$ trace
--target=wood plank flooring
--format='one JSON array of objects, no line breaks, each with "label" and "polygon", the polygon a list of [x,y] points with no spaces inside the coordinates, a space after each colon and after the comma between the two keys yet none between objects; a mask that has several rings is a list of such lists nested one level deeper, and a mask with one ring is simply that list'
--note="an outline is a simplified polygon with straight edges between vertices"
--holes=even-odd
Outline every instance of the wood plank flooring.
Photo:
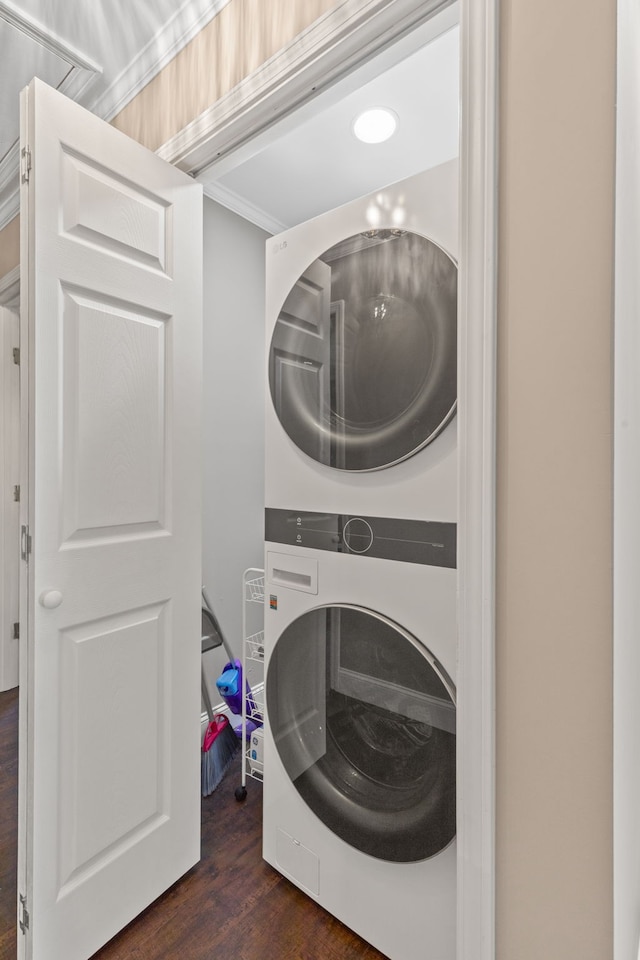
[{"label": "wood plank flooring", "polygon": [[[369,946],[272,869],[261,859],[261,784],[249,779],[247,800],[240,805],[234,798],[234,789],[240,781],[239,758],[216,791],[202,802],[202,858],[200,863],[95,955],[93,960],[357,960],[386,960],[381,953]],[[16,925],[15,916],[17,798],[17,691],[0,694],[0,960],[15,960]]]},{"label": "wood plank flooring", "polygon": [[17,762],[18,754],[18,689],[0,693],[0,960],[16,960],[16,895],[17,873],[17,798],[18,776]]}]

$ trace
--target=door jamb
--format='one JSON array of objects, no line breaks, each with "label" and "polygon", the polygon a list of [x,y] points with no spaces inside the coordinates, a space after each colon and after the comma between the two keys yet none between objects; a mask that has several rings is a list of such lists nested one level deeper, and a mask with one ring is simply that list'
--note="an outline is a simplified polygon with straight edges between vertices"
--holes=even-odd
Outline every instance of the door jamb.
[{"label": "door jamb", "polygon": [[[460,464],[458,566],[459,572],[458,723],[458,960],[495,960],[495,556],[497,256],[498,0],[460,0],[461,66],[459,338],[459,408],[458,417]],[[158,155],[195,175],[313,97],[319,92],[450,4],[450,0],[343,0],[221,99],[158,149]]]},{"label": "door jamb", "polygon": [[616,118],[614,345],[613,532],[613,906],[614,913],[613,960],[636,957],[640,938],[640,917],[638,913],[640,882],[637,866],[640,849],[640,821],[637,814],[640,801],[640,742],[637,688],[640,675],[640,652],[637,641],[640,617],[637,595],[638,570],[640,566],[640,503],[637,492],[640,479],[640,422],[637,381],[637,361],[640,339],[638,316],[640,289],[637,267],[637,253],[640,242],[640,217],[638,213],[640,182],[637,160],[640,141],[638,74],[640,51],[640,19],[637,4],[631,0],[617,0],[617,85]]},{"label": "door jamb", "polygon": [[19,618],[18,607],[19,595],[18,578],[19,572],[17,523],[19,507],[15,501],[19,499],[19,488],[15,486],[19,478],[19,463],[17,445],[19,441],[19,409],[16,398],[19,387],[18,356],[14,354],[19,345],[19,321],[17,297],[19,285],[8,278],[0,278],[0,362],[3,372],[0,388],[0,435],[1,439],[0,458],[0,534],[2,538],[0,545],[0,568],[2,575],[0,610],[2,621],[0,640],[0,691],[14,689],[18,684],[18,638],[15,632],[15,625]]}]

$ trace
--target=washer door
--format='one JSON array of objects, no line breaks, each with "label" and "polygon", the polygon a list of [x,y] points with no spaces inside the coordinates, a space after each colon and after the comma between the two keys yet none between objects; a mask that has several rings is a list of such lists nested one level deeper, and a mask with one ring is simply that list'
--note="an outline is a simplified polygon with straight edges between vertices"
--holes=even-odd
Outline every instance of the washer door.
[{"label": "washer door", "polygon": [[375,230],[344,240],[323,254],[300,276],[284,302],[276,323],[270,347],[269,375],[271,395],[278,418],[292,441],[306,454],[322,464],[349,471],[374,470],[397,463],[421,449],[440,433],[455,412],[457,380],[457,265],[439,246],[422,236],[401,230]]},{"label": "washer door", "polygon": [[385,861],[412,862],[435,856],[453,840],[456,828],[455,692],[451,682],[434,657],[413,636],[385,617],[351,605],[317,607],[293,621],[280,636],[271,655],[266,676],[266,697],[270,729],[285,770],[302,799],[332,832],[357,849]]}]

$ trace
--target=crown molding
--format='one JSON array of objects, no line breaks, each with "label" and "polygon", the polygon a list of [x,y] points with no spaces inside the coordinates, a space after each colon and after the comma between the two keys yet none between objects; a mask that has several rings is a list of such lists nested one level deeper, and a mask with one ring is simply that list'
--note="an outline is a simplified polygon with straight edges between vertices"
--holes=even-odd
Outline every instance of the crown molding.
[{"label": "crown molding", "polygon": [[218,182],[203,183],[203,193],[210,199],[218,203],[272,235],[280,234],[291,225],[284,224],[272,217],[265,211],[246,200],[232,190]]},{"label": "crown molding", "polygon": [[0,164],[0,231],[19,213],[19,142],[17,141],[7,153]]},{"label": "crown molding", "polygon": [[0,199],[0,230],[4,229],[20,212],[18,175],[17,171],[13,182],[5,197]]},{"label": "crown molding", "polygon": [[0,306],[15,307],[18,305],[20,292],[20,267],[17,266],[0,278]]},{"label": "crown molding", "polygon": [[102,73],[102,66],[77,48],[61,38],[53,31],[25,12],[20,10],[9,0],[0,0],[0,19],[4,20],[72,66],[83,70],[87,70],[98,74]]}]

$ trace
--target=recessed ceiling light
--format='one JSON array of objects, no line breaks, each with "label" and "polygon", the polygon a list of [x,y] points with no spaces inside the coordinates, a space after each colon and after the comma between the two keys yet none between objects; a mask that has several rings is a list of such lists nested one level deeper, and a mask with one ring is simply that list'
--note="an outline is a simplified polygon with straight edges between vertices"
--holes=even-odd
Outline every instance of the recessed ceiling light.
[{"label": "recessed ceiling light", "polygon": [[398,122],[398,118],[394,111],[387,108],[375,108],[366,110],[358,115],[353,122],[353,131],[355,136],[363,142],[371,144],[384,142],[394,134]]}]

